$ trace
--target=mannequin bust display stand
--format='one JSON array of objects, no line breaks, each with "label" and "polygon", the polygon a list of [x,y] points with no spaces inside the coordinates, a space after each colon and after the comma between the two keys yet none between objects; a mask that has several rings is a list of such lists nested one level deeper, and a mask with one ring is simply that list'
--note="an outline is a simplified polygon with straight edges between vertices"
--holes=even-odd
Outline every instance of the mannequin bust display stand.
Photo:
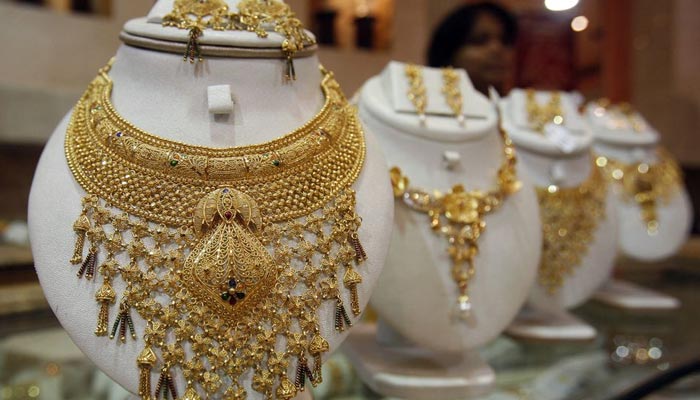
[{"label": "mannequin bust display stand", "polygon": [[[655,210],[658,227],[652,231],[647,229],[641,215],[641,208],[633,201],[628,201],[623,198],[621,185],[617,184],[611,185],[614,192],[619,224],[618,232],[620,252],[625,256],[642,261],[650,261],[659,260],[673,255],[687,239],[690,230],[691,210],[689,197],[681,181],[680,186],[670,198],[656,201]],[[597,104],[591,103],[586,107],[584,114],[591,126],[595,135],[594,152],[598,157],[597,162],[601,162],[605,159],[614,160],[623,164],[648,165],[652,167],[659,162],[658,151],[659,134],[635,111],[623,112]],[[627,309],[653,310],[673,309],[680,306],[678,299],[626,282],[610,280],[594,295],[595,299],[612,306]]]},{"label": "mannequin bust display stand", "polygon": [[[396,204],[394,231],[386,266],[371,302],[379,317],[378,328],[369,326],[352,333],[344,348],[358,373],[369,386],[383,395],[414,399],[455,398],[479,394],[489,390],[495,379],[493,371],[478,355],[478,348],[502,332],[525,300],[535,277],[541,242],[536,199],[530,185],[523,179],[523,188],[505,199],[500,208],[484,216],[486,227],[478,242],[479,252],[474,261],[475,273],[469,284],[469,296],[473,305],[471,316],[467,321],[455,319],[457,289],[451,275],[452,262],[446,251],[447,240],[433,232],[427,215],[408,209],[405,204]],[[465,122],[463,127],[444,104],[441,89],[440,69],[421,68],[427,93],[426,119],[423,125],[407,98],[408,86],[404,73],[405,65],[392,61],[380,75],[369,80],[361,90],[359,102],[360,116],[365,127],[379,138],[388,157],[389,165],[401,168],[411,180],[410,185],[430,192],[434,189],[444,191],[461,182],[467,190],[489,190],[494,187],[499,166],[503,159],[503,144],[498,134],[496,112],[491,103],[473,89],[464,71],[459,70]]]},{"label": "mannequin bust display stand", "polygon": [[[247,56],[243,58],[233,56],[213,57],[205,55],[205,60],[194,65],[182,62],[182,53],[161,52],[124,45],[119,48],[109,75],[113,81],[112,102],[119,113],[136,126],[166,139],[202,146],[217,147],[243,146],[272,140],[304,124],[318,112],[324,101],[320,86],[319,62],[313,49],[295,60],[297,81],[284,82],[282,72],[285,63],[279,58],[254,58],[256,48],[278,49],[283,38],[273,32],[264,40],[249,32],[228,32],[211,32],[220,51],[244,46]],[[94,299],[94,281],[78,280],[69,267],[75,235],[72,229],[73,220],[79,213],[84,191],[74,178],[66,162],[64,145],[69,114],[57,127],[47,144],[35,174],[29,205],[29,224],[36,269],[46,296],[56,316],[80,349],[104,372],[133,394],[138,392],[138,373],[135,360],[143,347],[141,339],[120,344],[93,335],[98,306]],[[358,269],[363,281],[358,287],[360,306],[364,308],[381,270],[390,240],[393,202],[384,159],[374,137],[367,133],[365,163],[353,187],[356,191],[357,213],[364,218],[359,233],[368,256],[366,267]],[[173,41],[186,40],[186,31],[162,27],[158,20],[173,7],[173,1],[160,0],[148,17],[127,22],[128,35],[137,35],[154,43],[164,39]],[[207,88],[214,85],[229,85],[233,90],[233,113],[211,116],[207,104]],[[348,334],[333,331],[333,305],[322,304],[318,312],[319,323],[330,348],[325,357],[337,348]],[[244,384],[249,399],[262,398],[262,394],[250,389],[250,373]],[[138,333],[144,332],[145,322],[134,312],[133,322]],[[182,394],[185,385],[180,374],[174,374],[175,385]],[[210,32],[206,31],[200,40],[205,47]],[[114,280],[115,291],[123,290],[123,283]],[[237,1],[228,1],[229,8],[235,11]],[[209,97],[209,104],[218,99]]]},{"label": "mannequin bust display stand", "polygon": [[[610,276],[614,265],[617,249],[617,221],[611,193],[608,189],[602,216],[597,222],[579,264],[564,266],[572,271],[563,275],[563,283],[551,291],[540,282],[533,286],[528,303],[506,331],[510,335],[519,338],[537,340],[592,340],[596,334],[596,329],[565,311],[584,303]],[[579,114],[574,100],[568,93],[559,93],[563,122],[559,127],[549,126],[539,132],[532,128],[528,118],[526,90],[515,89],[500,103],[505,127],[510,134],[518,153],[522,172],[539,188],[565,189],[582,185],[596,173],[591,153],[593,134]],[[538,104],[546,104],[553,92],[538,92],[533,93]],[[589,214],[594,210],[587,210],[588,218],[597,218]],[[574,240],[570,233],[570,240]]]}]

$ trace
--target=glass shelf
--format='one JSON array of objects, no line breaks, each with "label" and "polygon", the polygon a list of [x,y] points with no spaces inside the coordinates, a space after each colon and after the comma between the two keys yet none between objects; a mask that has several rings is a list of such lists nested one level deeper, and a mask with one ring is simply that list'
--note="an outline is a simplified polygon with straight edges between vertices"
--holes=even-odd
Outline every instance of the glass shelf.
[{"label": "glass shelf", "polygon": [[[697,334],[700,330],[700,238],[689,241],[678,256],[664,262],[644,264],[628,260],[620,261],[616,277],[677,297],[682,303],[680,309],[663,312],[634,312],[617,309],[592,301],[572,311],[575,315],[598,329],[598,336],[593,341],[571,343],[529,342],[502,336],[481,350],[482,355],[496,371],[496,384],[493,392],[482,400],[588,400],[607,399],[663,372],[667,371],[700,354],[700,342]],[[5,314],[0,318],[0,399],[98,399],[112,400],[129,398],[126,392],[94,367],[75,346],[47,308],[43,306],[29,312]],[[379,399],[383,398],[362,384],[342,352],[337,352],[324,365],[324,383],[314,391],[316,399]],[[664,399],[682,399],[699,398],[700,379],[691,377],[664,391]]]}]

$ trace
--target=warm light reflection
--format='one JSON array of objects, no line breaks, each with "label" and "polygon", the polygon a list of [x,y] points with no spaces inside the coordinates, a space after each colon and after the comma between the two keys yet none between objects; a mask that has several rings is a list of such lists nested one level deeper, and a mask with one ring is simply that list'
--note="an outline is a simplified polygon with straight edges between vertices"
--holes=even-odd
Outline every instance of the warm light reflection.
[{"label": "warm light reflection", "polygon": [[580,32],[584,30],[588,27],[589,23],[589,20],[584,16],[576,16],[571,22],[571,26],[572,30],[576,32]]},{"label": "warm light reflection", "polygon": [[577,5],[579,1],[577,0],[544,0],[544,4],[547,9],[553,11],[562,11],[570,9]]}]

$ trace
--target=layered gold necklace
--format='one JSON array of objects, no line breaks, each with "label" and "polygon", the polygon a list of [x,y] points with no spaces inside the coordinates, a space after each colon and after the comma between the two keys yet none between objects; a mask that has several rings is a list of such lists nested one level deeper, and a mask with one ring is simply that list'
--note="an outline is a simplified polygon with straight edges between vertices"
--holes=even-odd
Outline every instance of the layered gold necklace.
[{"label": "layered gold necklace", "polygon": [[457,287],[456,317],[466,320],[471,316],[472,304],[468,290],[470,282],[475,273],[474,259],[478,253],[478,240],[486,227],[485,216],[499,208],[508,196],[518,191],[521,185],[517,179],[515,150],[507,134],[501,129],[503,144],[504,159],[497,173],[495,188],[487,191],[477,190],[467,190],[460,184],[454,186],[446,194],[438,191],[429,192],[419,188],[411,187],[409,180],[398,167],[391,168],[390,173],[394,196],[411,209],[428,215],[430,225],[433,231],[447,240],[447,252],[452,262],[451,276]]},{"label": "layered gold necklace", "polygon": [[560,125],[564,123],[563,112],[561,104],[561,96],[560,92],[554,92],[550,94],[549,99],[543,106],[536,100],[536,93],[534,89],[526,89],[526,111],[528,116],[528,120],[532,127],[538,132],[543,132],[545,126],[550,123]]},{"label": "layered gold necklace", "polygon": [[[321,381],[321,356],[330,349],[326,338],[333,330],[342,331],[352,323],[345,306],[347,300],[355,317],[361,313],[356,289],[363,279],[355,266],[367,258],[358,237],[361,219],[355,212],[355,194],[351,187],[363,166],[366,145],[354,109],[347,102],[332,73],[323,70],[322,89],[327,100],[318,115],[297,130],[269,143],[235,148],[206,148],[165,140],[137,128],[118,115],[110,101],[112,86],[107,67],[103,68],[76,105],[66,133],[65,148],[67,160],[74,177],[87,192],[74,228],[77,238],[72,263],[78,265],[77,276],[92,279],[96,274],[102,278],[94,296],[100,307],[95,334],[124,340],[141,337],[144,347],[134,365],[140,376],[139,396],[144,399],[248,398],[244,381],[252,380],[252,389],[269,398],[289,399],[304,389],[307,378],[315,385]],[[334,328],[320,325],[319,312],[327,309],[333,317]],[[136,332],[132,318],[133,310],[147,323],[144,332]],[[179,397],[173,374],[180,374],[186,383],[183,396]],[[113,287],[114,280],[121,280],[125,289],[119,294]],[[151,383],[152,370],[159,375],[154,389]]]},{"label": "layered gold necklace", "polygon": [[571,274],[576,266],[580,265],[588,251],[588,247],[593,240],[598,225],[605,217],[605,210],[607,186],[599,170],[593,166],[589,178],[577,187],[564,188],[554,185],[537,188],[543,232],[543,250],[539,270],[539,283],[551,293],[556,292],[562,285],[567,275]]},{"label": "layered gold necklace", "polygon": [[618,187],[624,201],[636,203],[640,208],[640,216],[646,226],[648,234],[652,235],[656,234],[659,226],[657,208],[660,202],[667,202],[678,193],[682,183],[683,175],[679,166],[670,154],[661,147],[657,151],[657,163],[651,164],[645,162],[639,163],[625,163],[603,156],[597,156],[596,161],[597,166],[601,168],[606,179]]}]

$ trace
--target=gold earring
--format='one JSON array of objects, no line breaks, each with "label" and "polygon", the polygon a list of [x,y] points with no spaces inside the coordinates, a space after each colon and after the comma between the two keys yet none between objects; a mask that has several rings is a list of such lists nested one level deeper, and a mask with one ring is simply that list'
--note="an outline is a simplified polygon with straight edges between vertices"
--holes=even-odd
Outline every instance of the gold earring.
[{"label": "gold earring", "polygon": [[285,38],[280,48],[285,64],[285,79],[294,81],[296,77],[293,61],[295,53],[309,46],[316,44],[315,39],[307,33],[301,23],[287,4],[277,0],[243,0],[238,3],[238,12],[230,12],[224,0],[176,0],[172,11],[163,17],[163,26],[175,27],[179,29],[185,29],[189,31],[189,38],[183,60],[193,63],[197,60],[202,61],[202,51],[198,40],[204,33],[204,29],[253,32],[260,38],[268,37],[266,26],[274,27],[274,31],[281,35]]},{"label": "gold earring", "polygon": [[426,124],[426,117],[425,112],[427,105],[427,97],[426,90],[423,79],[421,67],[414,64],[407,64],[405,67],[405,74],[408,80],[409,86],[408,92],[407,94],[409,99],[415,108],[418,114],[421,126]]},{"label": "gold earring", "polygon": [[537,102],[535,89],[526,89],[526,110],[530,124],[532,125],[536,132],[542,133],[546,124],[553,123],[557,125],[563,125],[564,121],[564,116],[561,104],[561,94],[559,91],[551,93],[549,100],[545,105],[541,105]]},{"label": "gold earring", "polygon": [[460,81],[458,72],[451,67],[449,67],[442,70],[443,85],[442,90],[446,102],[455,116],[460,126],[464,127],[465,123],[465,117],[462,111],[463,107],[463,100],[461,91],[459,85]]}]

